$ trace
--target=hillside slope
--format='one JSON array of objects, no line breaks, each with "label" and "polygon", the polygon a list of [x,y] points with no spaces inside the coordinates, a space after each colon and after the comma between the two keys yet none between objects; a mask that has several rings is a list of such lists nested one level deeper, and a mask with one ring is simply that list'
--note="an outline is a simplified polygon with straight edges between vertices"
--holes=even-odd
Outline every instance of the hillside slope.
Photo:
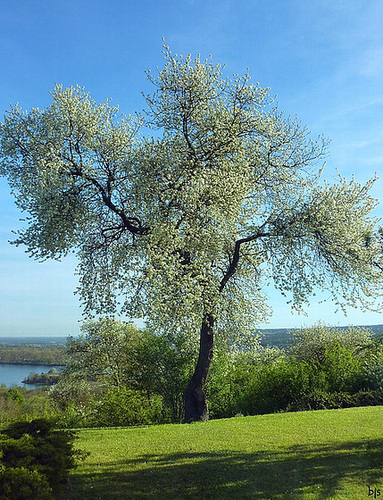
[{"label": "hillside slope", "polygon": [[373,487],[383,492],[383,407],[365,407],[349,409],[267,415],[218,420],[187,425],[167,425],[139,428],[86,429],[80,431],[79,447],[92,453],[72,476],[73,500],[116,499],[280,499],[291,498],[314,499],[365,499]]}]

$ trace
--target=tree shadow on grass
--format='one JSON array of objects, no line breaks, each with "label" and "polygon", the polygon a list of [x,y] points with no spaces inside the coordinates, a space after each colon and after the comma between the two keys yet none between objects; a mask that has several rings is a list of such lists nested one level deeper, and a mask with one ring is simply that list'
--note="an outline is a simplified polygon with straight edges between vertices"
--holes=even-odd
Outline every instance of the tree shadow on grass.
[{"label": "tree shadow on grass", "polygon": [[382,482],[383,450],[383,439],[358,442],[351,442],[339,445],[298,446],[273,452],[267,451],[244,453],[230,451],[217,453],[198,453],[191,450],[187,453],[163,455],[146,455],[134,460],[115,462],[106,466],[100,465],[98,474],[73,474],[72,479],[74,493],[72,498],[84,500],[141,499],[239,499],[269,499],[306,498],[310,492],[313,499],[334,498],[342,480],[348,479],[364,487],[368,498],[368,486]]}]

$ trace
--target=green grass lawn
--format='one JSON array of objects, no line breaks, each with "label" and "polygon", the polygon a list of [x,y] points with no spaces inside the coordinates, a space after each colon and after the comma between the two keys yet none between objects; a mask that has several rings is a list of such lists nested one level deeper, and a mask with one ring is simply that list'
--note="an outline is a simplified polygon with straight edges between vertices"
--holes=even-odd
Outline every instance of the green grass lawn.
[{"label": "green grass lawn", "polygon": [[72,475],[73,499],[89,500],[106,499],[243,499],[280,499],[291,498],[314,499],[363,499],[374,498],[368,487],[379,489],[383,499],[383,406],[310,412],[289,413],[227,419],[184,425],[167,425],[139,428],[86,429],[80,431],[78,447],[92,453]]}]

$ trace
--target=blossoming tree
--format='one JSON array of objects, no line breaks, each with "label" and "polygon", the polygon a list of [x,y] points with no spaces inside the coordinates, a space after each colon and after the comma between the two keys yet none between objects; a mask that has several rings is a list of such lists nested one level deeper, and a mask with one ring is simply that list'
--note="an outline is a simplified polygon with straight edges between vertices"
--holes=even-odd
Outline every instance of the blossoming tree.
[{"label": "blossoming tree", "polygon": [[[215,338],[251,331],[268,313],[263,287],[270,283],[290,298],[293,308],[301,310],[316,288],[328,289],[339,307],[357,306],[372,307],[382,285],[382,271],[377,265],[380,249],[371,212],[377,202],[368,195],[373,180],[364,185],[341,178],[333,185],[320,181],[320,168],[327,149],[323,138],[313,141],[304,127],[279,113],[267,90],[251,83],[249,76],[226,78],[221,66],[197,58],[174,56],[164,46],[164,68],[147,76],[155,87],[154,94],[146,96],[147,110],[145,116],[123,117],[111,103],[96,104],[82,88],[56,86],[52,93],[52,104],[43,110],[35,108],[26,113],[16,106],[7,113],[1,126],[0,172],[7,177],[20,209],[28,213],[27,225],[18,235],[16,243],[25,245],[34,258],[60,258],[75,248],[78,256],[81,294],[85,313],[109,315],[119,312],[132,317],[142,317],[165,334],[187,336],[200,347],[194,374],[185,391],[185,421],[207,419],[208,411],[204,389],[212,358]],[[155,130],[150,138],[146,132]]]}]

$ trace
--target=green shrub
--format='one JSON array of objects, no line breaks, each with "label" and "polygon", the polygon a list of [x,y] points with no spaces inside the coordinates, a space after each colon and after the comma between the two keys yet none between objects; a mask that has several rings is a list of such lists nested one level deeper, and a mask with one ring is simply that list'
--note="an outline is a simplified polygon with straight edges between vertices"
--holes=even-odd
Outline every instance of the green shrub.
[{"label": "green shrub", "polygon": [[367,388],[368,384],[365,374],[365,365],[363,359],[356,356],[354,350],[337,343],[331,346],[325,348],[324,360],[321,364],[316,366],[317,371],[323,371],[327,382],[327,392],[339,392],[354,393]]},{"label": "green shrub", "polygon": [[110,389],[97,401],[93,403],[93,409],[91,419],[92,426],[126,426],[148,424],[159,423],[162,419],[162,398],[159,396],[149,396],[142,392],[130,389],[124,387],[120,389]]},{"label": "green shrub", "polygon": [[[39,485],[48,484],[47,492],[51,490],[56,493],[63,489],[67,477],[71,469],[75,467],[78,459],[84,458],[85,454],[74,449],[73,443],[76,436],[74,432],[54,429],[52,423],[44,419],[37,419],[30,422],[19,421],[10,425],[0,433],[0,450],[1,454],[0,463],[2,468],[1,481],[1,487],[5,493],[25,478],[25,497],[21,490],[20,496],[10,496],[9,499],[18,498],[28,500],[40,498],[29,493],[28,487],[31,492]],[[41,499],[54,498],[51,496],[41,496]]]},{"label": "green shrub", "polygon": [[139,370],[135,369],[130,375],[127,385],[132,388],[162,397],[164,412],[167,420],[173,422],[183,422],[184,413],[183,393],[193,373],[196,353],[191,344],[183,338],[175,336],[171,338],[164,335],[157,335],[151,328],[141,331],[141,338],[136,348],[135,359]]},{"label": "green shrub", "polygon": [[314,391],[299,398],[298,398],[288,406],[287,411],[305,411],[327,409],[334,409],[364,406],[368,406],[383,405],[383,391],[362,391],[352,394],[341,392],[332,393],[319,391]]},{"label": "green shrub", "polygon": [[51,400],[47,396],[46,389],[37,389],[29,390],[22,388],[12,389],[0,391],[0,429],[5,427],[11,423],[21,420],[32,420],[36,418],[45,418],[49,419],[53,417],[56,412]]},{"label": "green shrub", "polygon": [[9,424],[10,422],[15,421],[23,417],[23,410],[20,404],[17,403],[4,397],[0,397],[0,428],[1,428]]},{"label": "green shrub", "polygon": [[13,401],[18,404],[21,405],[26,403],[26,399],[25,398],[18,389],[12,388],[5,393],[5,399],[11,401]]},{"label": "green shrub", "polygon": [[231,414],[240,413],[251,415],[284,411],[327,409],[377,404],[381,404],[382,374],[383,365],[378,355],[374,356],[374,362],[371,366],[366,361],[366,357],[357,355],[353,347],[348,347],[335,341],[331,345],[325,346],[320,360],[310,362],[298,360],[294,357],[286,358],[281,357],[273,362],[264,364],[242,367],[242,377],[234,384],[231,396]]},{"label": "green shrub", "polygon": [[0,498],[4,500],[54,500],[53,491],[49,484],[47,478],[36,470],[31,470],[24,467],[15,468],[11,466],[7,468],[0,464]]},{"label": "green shrub", "polygon": [[360,391],[353,395],[353,402],[354,402],[353,406],[374,406],[383,405],[383,389],[378,389],[380,390]]},{"label": "green shrub", "polygon": [[241,385],[238,380],[243,378],[243,374],[240,366],[236,367],[229,359],[228,356],[222,356],[218,359],[214,359],[208,380],[206,392],[209,404],[209,414],[210,418],[225,418],[234,416],[238,411],[238,390]]},{"label": "green shrub", "polygon": [[77,406],[72,404],[67,406],[64,410],[58,411],[52,418],[55,422],[58,427],[67,429],[88,427],[92,425],[91,418],[91,409],[90,405],[86,406]]},{"label": "green shrub", "polygon": [[[163,420],[178,422],[183,421],[183,392],[192,374],[196,352],[192,343],[180,336],[161,335],[149,329],[139,330],[133,325],[105,318],[98,321],[85,322],[82,329],[84,334],[77,339],[69,342],[67,351],[68,361],[66,368],[60,376],[60,382],[50,390],[50,395],[59,411],[66,411],[67,407],[92,408],[93,403],[105,389],[122,390],[125,386],[149,396],[145,399],[155,400],[162,397]],[[106,407],[107,403],[96,404],[94,410],[98,416],[110,410],[102,410],[100,406]],[[121,396],[118,405],[122,405]],[[118,418],[114,421],[123,421]],[[106,420],[114,420],[107,417]]]},{"label": "green shrub", "polygon": [[242,413],[251,415],[269,413],[284,410],[296,399],[307,393],[311,389],[313,374],[313,369],[309,364],[291,359],[286,361],[282,359],[269,365],[258,366],[253,367],[246,384],[238,401],[238,411]]},{"label": "green shrub", "polygon": [[260,346],[257,342],[246,349],[235,349],[228,353],[227,351],[219,351],[214,358],[208,380],[206,389],[209,406],[209,416],[212,418],[225,418],[234,416],[244,412],[244,407],[243,402],[247,399],[251,390],[249,384],[254,384],[254,380],[258,375],[269,367],[288,360],[283,350],[274,348]]},{"label": "green shrub", "polygon": [[71,375],[65,374],[59,379],[61,380],[57,384],[50,388],[48,393],[50,399],[58,410],[64,411],[69,407],[77,406],[84,407],[88,405],[94,396],[94,392],[90,382],[79,375]]},{"label": "green shrub", "polygon": [[349,407],[353,406],[352,401],[352,396],[347,393],[332,393],[319,390],[315,390],[307,394],[302,395],[294,400],[287,408],[288,411],[305,411],[327,409],[333,409]]},{"label": "green shrub", "polygon": [[365,366],[364,374],[367,381],[368,385],[371,389],[379,390],[383,390],[383,351],[380,355],[380,358],[376,358],[372,360],[372,362],[367,363]]}]

